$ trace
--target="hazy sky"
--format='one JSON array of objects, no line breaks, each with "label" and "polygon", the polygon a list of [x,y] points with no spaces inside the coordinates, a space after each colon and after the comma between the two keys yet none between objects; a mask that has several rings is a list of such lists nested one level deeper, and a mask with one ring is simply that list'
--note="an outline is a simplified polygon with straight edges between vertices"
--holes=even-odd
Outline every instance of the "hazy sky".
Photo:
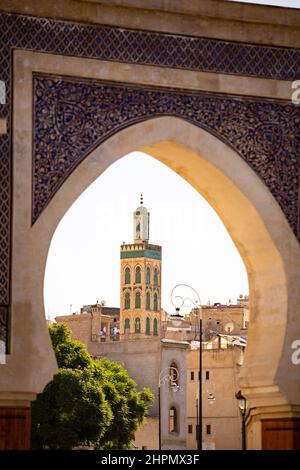
[{"label": "hazy sky", "polygon": [[192,285],[199,293],[202,303],[218,301],[226,302],[230,299],[235,300],[239,294],[248,294],[247,275],[242,261],[233,243],[221,221],[214,211],[202,197],[192,187],[173,171],[153,158],[140,152],[134,152],[124,157],[109,167],[76,201],[61,221],[55,233],[50,247],[46,269],[45,284],[45,307],[46,315],[54,316],[75,311],[83,304],[94,303],[98,300],[106,300],[108,306],[119,306],[120,272],[120,244],[124,241],[130,244],[133,240],[133,211],[138,207],[141,191],[144,196],[144,204],[150,212],[150,243],[162,245],[162,305],[169,313],[174,310],[170,301],[171,290],[177,283],[186,283]]},{"label": "hazy sky", "polygon": [[[119,268],[119,247],[122,242],[131,243],[133,236],[132,213],[139,204],[139,194],[143,192],[145,205],[151,213],[150,221],[150,243],[163,245],[162,278],[162,305],[169,313],[174,310],[170,300],[170,294],[173,287],[180,282],[192,285],[199,293],[202,303],[220,301],[225,303],[230,299],[235,300],[240,293],[248,294],[248,283],[247,276],[243,263],[224,226],[213,210],[199,194],[179,176],[154,159],[139,152],[135,152],[123,158],[113,165],[86,190],[70,209],[60,223],[54,235],[49,252],[46,269],[44,294],[46,314],[52,316],[78,310],[82,304],[105,300],[109,306],[119,306],[120,273]],[[300,8],[300,0],[239,0],[240,2]]]},{"label": "hazy sky", "polygon": [[243,3],[253,3],[266,5],[281,6],[289,7],[294,8],[299,8],[300,10],[300,0],[250,0],[229,0],[231,1],[235,1]]}]

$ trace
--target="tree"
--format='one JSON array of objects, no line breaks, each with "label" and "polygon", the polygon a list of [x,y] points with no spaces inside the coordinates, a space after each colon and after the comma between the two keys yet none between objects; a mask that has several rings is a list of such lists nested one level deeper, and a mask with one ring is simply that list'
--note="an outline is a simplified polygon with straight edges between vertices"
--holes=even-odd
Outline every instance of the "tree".
[{"label": "tree", "polygon": [[95,361],[93,374],[103,385],[103,390],[112,410],[113,418],[103,435],[99,439],[97,448],[106,449],[127,449],[131,447],[131,442],[133,434],[138,428],[139,424],[143,422],[151,404],[153,403],[154,395],[150,390],[145,388],[139,392],[136,391],[136,384],[129,376],[126,370],[121,366],[106,359],[102,359],[99,361]]},{"label": "tree", "polygon": [[71,449],[80,445],[90,445],[99,440],[103,435],[112,418],[112,412],[99,383],[87,374],[86,370],[73,370],[61,369],[32,404],[32,448],[39,448],[62,449]]},{"label": "tree", "polygon": [[106,359],[93,360],[87,351],[83,343],[71,339],[71,333],[68,327],[62,323],[49,326],[49,331],[59,367],[59,371],[32,404],[32,448],[69,449],[82,445],[93,445],[97,448],[108,449],[129,449],[133,433],[143,421],[153,400],[153,395],[149,389],[144,389],[140,392],[136,392],[136,384],[129,376],[126,370],[119,365]]}]

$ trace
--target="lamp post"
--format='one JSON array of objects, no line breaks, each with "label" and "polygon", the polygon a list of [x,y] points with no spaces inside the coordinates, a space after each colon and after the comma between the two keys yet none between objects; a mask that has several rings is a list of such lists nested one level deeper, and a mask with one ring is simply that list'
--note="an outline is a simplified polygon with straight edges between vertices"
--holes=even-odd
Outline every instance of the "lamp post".
[{"label": "lamp post", "polygon": [[247,403],[246,399],[242,394],[240,389],[236,394],[236,398],[238,401],[238,405],[241,413],[242,419],[242,450],[246,450],[246,421]]},{"label": "lamp post", "polygon": [[[199,323],[199,365],[198,384],[199,388],[198,391],[199,397],[198,397],[197,416],[197,425],[198,433],[196,433],[197,443],[197,450],[202,450],[202,312],[201,301],[200,297],[198,293],[192,286],[185,284],[178,284],[171,290],[171,300],[172,304],[176,307],[176,311],[180,310],[183,305],[190,308],[192,304],[197,310],[198,317]],[[194,301],[189,297],[184,297],[180,295],[175,295],[175,290],[179,288],[187,288],[192,291],[195,295],[198,300]],[[180,304],[178,304],[178,299]]]},{"label": "lamp post", "polygon": [[179,388],[178,382],[179,378],[179,374],[177,369],[171,366],[166,368],[162,369],[159,375],[158,386],[158,401],[159,423],[159,450],[161,450],[161,411],[161,385],[165,383],[167,381],[169,381],[171,389],[175,392],[177,392]]}]

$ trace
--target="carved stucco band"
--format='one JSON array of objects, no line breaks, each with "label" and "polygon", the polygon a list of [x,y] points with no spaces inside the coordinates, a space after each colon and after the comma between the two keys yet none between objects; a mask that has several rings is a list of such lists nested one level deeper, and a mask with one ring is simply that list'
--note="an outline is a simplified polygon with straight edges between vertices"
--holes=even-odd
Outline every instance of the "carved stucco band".
[{"label": "carved stucco band", "polygon": [[[0,117],[8,118],[8,134],[0,137],[0,231],[1,235],[0,246],[0,288],[1,324],[6,323],[4,312],[9,304],[10,290],[10,243],[11,217],[11,153],[10,149],[11,133],[11,55],[14,48],[27,49],[66,55],[166,67],[215,72],[275,79],[292,80],[299,79],[300,63],[300,49],[257,45],[164,33],[129,30],[122,28],[22,16],[14,14],[0,13],[0,79],[5,82],[7,93],[7,103],[0,106]],[[290,215],[296,209],[295,204],[286,214],[295,231],[297,214]],[[287,189],[281,194],[277,193],[281,207],[287,207]],[[294,185],[290,189],[289,200],[295,200]],[[282,137],[270,135],[271,145],[275,145],[274,140],[278,141]],[[4,339],[3,330],[1,326],[0,337]],[[275,173],[274,177],[277,182],[277,177]],[[278,159],[285,158],[281,155]]]},{"label": "carved stucco band", "polygon": [[263,180],[277,200],[294,230],[296,231],[298,198],[298,174],[300,147],[300,109],[289,102],[278,100],[248,98],[221,94],[148,87],[76,78],[34,75],[34,119],[33,192],[32,221],[35,221],[58,189],[75,168],[94,148],[114,133],[135,123],[160,116],[173,116],[181,118],[207,130],[237,151]]}]

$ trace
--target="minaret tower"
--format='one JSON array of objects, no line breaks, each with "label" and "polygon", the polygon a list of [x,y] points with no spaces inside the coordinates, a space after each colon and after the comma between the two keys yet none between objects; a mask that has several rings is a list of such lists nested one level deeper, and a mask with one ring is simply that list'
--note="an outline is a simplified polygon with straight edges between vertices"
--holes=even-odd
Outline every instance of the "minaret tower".
[{"label": "minaret tower", "polygon": [[161,297],[161,258],[162,250],[160,246],[149,244],[150,222],[150,215],[147,209],[143,204],[143,195],[141,195],[140,205],[133,214],[134,239],[134,243],[130,244],[122,244],[120,250],[121,266],[120,319],[120,332],[123,338],[137,339],[145,336],[150,337],[158,335],[160,327]]}]

